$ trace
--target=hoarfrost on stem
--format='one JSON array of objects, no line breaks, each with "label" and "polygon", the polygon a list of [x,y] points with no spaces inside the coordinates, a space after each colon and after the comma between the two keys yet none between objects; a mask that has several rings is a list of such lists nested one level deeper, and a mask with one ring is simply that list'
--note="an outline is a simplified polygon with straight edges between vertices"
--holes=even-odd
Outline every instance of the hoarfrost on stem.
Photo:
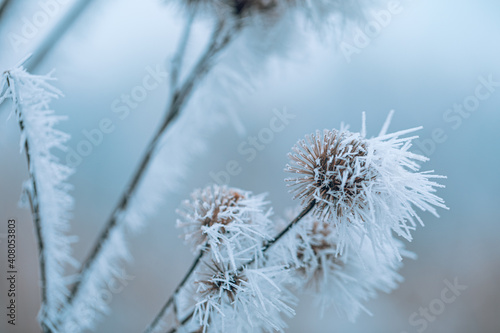
[{"label": "hoarfrost on stem", "polygon": [[73,173],[73,169],[60,163],[55,154],[55,150],[66,150],[65,144],[70,136],[54,127],[66,117],[56,115],[50,107],[51,100],[59,97],[63,94],[48,82],[54,80],[51,74],[39,76],[28,73],[20,64],[15,68],[3,73],[0,85],[0,103],[7,99],[11,99],[13,103],[13,110],[21,130],[21,139],[20,144],[21,150],[26,154],[30,179],[24,183],[24,196],[32,211],[39,248],[40,273],[42,284],[42,306],[39,317],[42,327],[53,330],[55,317],[59,308],[65,303],[69,292],[67,287],[68,279],[65,275],[65,268],[68,264],[77,265],[71,254],[71,245],[75,239],[67,235],[70,228],[69,221],[73,204],[73,199],[69,192],[73,187],[67,182],[69,176]]}]

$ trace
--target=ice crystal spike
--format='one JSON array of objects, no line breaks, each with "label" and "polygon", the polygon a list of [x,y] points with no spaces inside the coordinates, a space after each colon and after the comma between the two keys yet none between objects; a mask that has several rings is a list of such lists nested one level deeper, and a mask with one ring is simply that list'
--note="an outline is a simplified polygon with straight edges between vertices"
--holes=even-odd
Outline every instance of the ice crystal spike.
[{"label": "ice crystal spike", "polygon": [[194,191],[191,195],[191,200],[186,200],[178,211],[181,218],[177,222],[178,227],[182,228],[185,241],[190,245],[193,252],[195,253],[201,250],[209,250],[217,263],[231,263],[234,268],[254,257],[262,258],[260,251],[263,243],[271,238],[272,223],[269,218],[272,211],[266,209],[267,202],[264,201],[264,195],[254,195],[250,192],[223,186],[213,185],[203,189]]},{"label": "ice crystal spike", "polygon": [[258,268],[247,268],[239,270],[232,270],[230,266],[213,263],[205,263],[204,269],[199,273],[195,283],[197,287],[197,291],[194,295],[196,303],[195,313],[192,324],[204,332],[277,332],[282,332],[286,325],[281,316],[293,316],[294,310],[290,307],[296,303],[296,299],[286,288],[284,284],[288,277],[287,271],[281,266]]},{"label": "ice crystal spike", "polygon": [[437,216],[436,208],[446,208],[443,200],[434,194],[437,188],[443,186],[432,180],[445,177],[435,175],[430,172],[420,172],[420,162],[428,160],[424,157],[410,152],[411,142],[415,137],[405,136],[419,129],[417,128],[386,134],[389,124],[389,119],[385,124],[379,136],[367,139],[365,135],[366,128],[363,124],[362,133],[353,133],[346,129],[317,131],[296,144],[289,155],[290,163],[285,170],[295,176],[285,179],[296,199],[301,199],[302,207],[315,202],[313,213],[320,221],[326,221],[334,225],[338,234],[342,235],[337,246],[336,253],[340,254],[354,236],[362,243],[364,236],[369,237],[374,247],[382,248],[392,243],[391,231],[411,241],[411,232],[418,223],[423,224],[415,210],[428,211]]}]

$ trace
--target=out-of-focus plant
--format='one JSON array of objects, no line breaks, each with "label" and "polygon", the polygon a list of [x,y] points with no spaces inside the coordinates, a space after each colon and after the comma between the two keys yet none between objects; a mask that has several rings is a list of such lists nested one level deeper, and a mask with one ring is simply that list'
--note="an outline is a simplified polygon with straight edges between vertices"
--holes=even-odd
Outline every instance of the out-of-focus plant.
[{"label": "out-of-focus plant", "polygon": [[[353,320],[361,310],[366,311],[363,302],[375,296],[378,291],[391,291],[401,279],[397,272],[403,256],[411,256],[395,235],[411,240],[410,232],[420,221],[414,208],[436,214],[436,207],[445,208],[442,200],[433,193],[439,185],[432,180],[439,176],[419,171],[419,163],[426,159],[409,151],[414,129],[387,134],[391,113],[380,134],[367,139],[364,119],[361,133],[354,133],[345,128],[315,133],[298,142],[290,156],[290,164],[286,170],[295,176],[286,180],[301,203],[289,217],[290,222],[278,229],[264,195],[255,195],[248,191],[216,185],[195,191],[180,209],[178,225],[195,255],[193,264],[146,331],[226,332],[283,331],[286,327],[283,316],[292,316],[300,293],[307,290],[318,296],[323,312],[330,304]],[[124,273],[123,262],[130,258],[126,240],[129,235],[138,232],[161,203],[166,192],[175,190],[184,165],[204,147],[203,136],[214,130],[225,119],[234,119],[230,103],[196,105],[196,101],[206,101],[202,91],[212,86],[226,86],[224,100],[237,99],[249,82],[256,83],[271,58],[285,55],[300,47],[301,32],[308,28],[323,33],[329,29],[338,32],[350,21],[361,19],[371,1],[321,0],[173,0],[186,18],[186,24],[171,62],[168,101],[164,117],[149,143],[136,169],[90,253],[82,264],[71,288],[64,269],[67,264],[78,265],[71,256],[71,237],[67,236],[72,202],[67,181],[73,170],[61,164],[52,152],[54,148],[65,150],[64,142],[70,137],[52,127],[62,120],[48,107],[51,99],[59,97],[60,92],[47,83],[53,77],[30,75],[21,64],[3,74],[0,86],[0,103],[11,98],[21,131],[21,145],[27,156],[30,177],[24,186],[25,197],[32,210],[39,248],[42,295],[42,307],[39,318],[43,332],[79,332],[92,329],[109,309],[100,292],[108,282],[122,277]],[[205,48],[191,67],[187,68],[185,59],[194,20],[202,20],[213,27]],[[189,138],[189,142],[177,143],[179,137]]]}]

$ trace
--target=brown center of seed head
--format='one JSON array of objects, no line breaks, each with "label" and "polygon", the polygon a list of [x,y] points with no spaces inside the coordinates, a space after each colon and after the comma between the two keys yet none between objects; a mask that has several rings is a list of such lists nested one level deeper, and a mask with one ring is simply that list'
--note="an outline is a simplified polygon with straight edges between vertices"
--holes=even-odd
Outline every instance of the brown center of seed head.
[{"label": "brown center of seed head", "polygon": [[227,296],[231,303],[235,301],[237,292],[244,282],[248,281],[244,275],[233,272],[226,273],[228,270],[216,263],[214,261],[209,268],[212,273],[211,275],[207,275],[207,279],[198,281],[198,283],[203,284],[205,288],[202,293],[203,298],[208,295],[215,295],[219,294],[221,290]]},{"label": "brown center of seed head", "polygon": [[[323,222],[315,221],[313,224],[312,229],[308,233],[309,238],[310,236],[311,241],[308,246],[312,249],[312,251],[317,258],[321,251],[327,249],[334,247],[334,245],[327,241],[327,237],[331,234],[333,226],[327,222]],[[304,260],[304,248],[300,248],[297,252],[297,256],[299,260]],[[299,234],[297,237],[302,238]]]},{"label": "brown center of seed head", "polygon": [[[208,226],[212,226],[216,223],[226,225],[232,222],[235,219],[231,216],[224,216],[220,217],[221,213],[226,212],[229,208],[236,207],[238,203],[241,199],[245,199],[243,195],[233,190],[229,190],[228,192],[221,194],[220,199],[220,203],[216,203],[211,216],[207,216],[203,222],[204,225]],[[237,210],[233,210],[233,213],[237,213]]]},{"label": "brown center of seed head", "polygon": [[[362,158],[366,155],[366,148],[365,144],[357,140],[352,140],[351,142],[339,149],[338,144],[332,147],[330,152],[318,166],[319,170],[316,182],[316,187],[320,188],[321,196],[328,201],[337,203],[341,198],[351,204],[356,196],[360,194],[363,188],[362,183],[368,180],[365,171],[355,177],[354,172],[358,166],[363,171],[366,163]],[[347,170],[347,180],[342,188],[343,177]],[[343,212],[340,206],[337,210],[337,216],[341,216]]]},{"label": "brown center of seed head", "polygon": [[[311,279],[309,283],[314,284],[321,280],[324,274],[323,270],[324,264],[329,265],[342,265],[342,261],[337,259],[333,251],[336,247],[335,243],[328,239],[328,236],[333,232],[335,227],[331,223],[315,221],[312,226],[311,230],[308,231],[309,241],[308,245],[311,249],[314,255],[312,262],[304,262],[304,266],[299,267],[297,271],[304,276],[308,273],[308,267],[314,267],[314,271],[312,273]],[[297,254],[297,258],[302,261],[305,259],[305,246],[298,249]],[[332,250],[327,252],[325,254],[325,250]]]},{"label": "brown center of seed head", "polygon": [[318,132],[294,147],[294,154],[289,154],[292,164],[288,167],[288,171],[304,177],[288,179],[289,185],[296,188],[292,190],[306,205],[316,200],[315,214],[319,216],[329,216],[333,215],[344,216],[343,207],[349,207],[363,205],[363,184],[375,178],[368,169],[366,165],[367,147],[366,142],[360,138],[348,138],[348,134],[326,130],[322,133]]}]

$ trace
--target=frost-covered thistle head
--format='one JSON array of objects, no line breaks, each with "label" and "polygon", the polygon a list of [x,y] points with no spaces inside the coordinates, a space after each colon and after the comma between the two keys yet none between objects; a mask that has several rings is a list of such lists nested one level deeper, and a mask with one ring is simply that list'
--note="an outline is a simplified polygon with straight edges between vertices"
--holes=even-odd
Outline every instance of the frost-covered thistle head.
[{"label": "frost-covered thistle head", "polygon": [[189,325],[194,328],[201,327],[203,332],[274,332],[278,331],[282,332],[286,326],[281,315],[291,316],[295,313],[290,306],[296,304],[296,299],[283,285],[288,276],[282,266],[259,268],[248,268],[233,270],[231,266],[213,263],[205,263],[204,269],[200,270],[196,279],[197,291],[194,295],[196,302],[194,321]]},{"label": "frost-covered thistle head", "polygon": [[184,230],[184,238],[191,246],[194,253],[202,249],[210,250],[216,262],[231,262],[235,268],[238,262],[245,262],[254,256],[261,258],[260,252],[263,242],[271,238],[270,233],[272,223],[269,218],[271,211],[266,208],[267,202],[264,201],[265,195],[254,195],[250,192],[224,186],[212,185],[203,189],[195,190],[191,195],[191,200],[183,201],[183,207],[177,211],[182,218],[177,221],[177,225]]},{"label": "frost-covered thistle head", "polygon": [[292,164],[287,167],[286,171],[300,175],[300,177],[287,179],[289,185],[293,187],[292,191],[295,195],[294,199],[299,198],[305,206],[314,200],[316,204],[314,210],[316,215],[329,219],[332,214],[342,216],[344,210],[350,210],[355,205],[364,205],[366,201],[363,189],[376,177],[375,170],[367,167],[366,162],[367,153],[365,140],[358,135],[346,131],[342,132],[335,130],[324,130],[323,134],[319,131],[306,137],[306,140],[300,140],[292,149],[294,153],[288,154]]},{"label": "frost-covered thistle head", "polygon": [[[269,254],[269,260],[270,264],[286,263],[292,278],[294,289],[314,296],[319,305],[322,315],[327,308],[332,307],[342,316],[346,316],[349,320],[354,321],[360,312],[368,312],[364,303],[377,296],[378,292],[389,292],[396,288],[403,278],[397,272],[403,265],[393,248],[410,258],[412,254],[405,250],[402,242],[393,239],[391,244],[385,244],[380,248],[375,249],[367,238],[361,246],[357,246],[361,237],[354,235],[343,254],[338,254],[337,249],[341,236],[333,224],[323,221],[312,215],[307,215],[301,221]],[[290,219],[298,213],[296,209],[285,214]]]},{"label": "frost-covered thistle head", "polygon": [[336,226],[336,232],[340,237],[336,253],[342,253],[346,243],[351,242],[353,235],[368,236],[376,247],[381,247],[392,239],[391,230],[411,241],[410,231],[416,227],[417,221],[423,225],[414,208],[433,213],[437,216],[436,207],[446,208],[442,199],[435,195],[436,188],[443,186],[431,180],[444,177],[425,172],[420,172],[420,163],[428,158],[410,152],[411,141],[417,137],[401,137],[421,128],[415,128],[386,135],[392,114],[391,112],[382,130],[377,137],[367,139],[364,121],[361,133],[354,133],[345,128],[338,130],[326,130],[307,136],[305,140],[300,140],[292,149],[286,170],[295,176],[286,180],[296,198],[301,199],[303,207],[314,203],[313,214],[321,221],[326,221]]},{"label": "frost-covered thistle head", "polygon": [[206,264],[208,272],[200,275],[205,277],[198,280],[195,282],[199,285],[198,292],[200,293],[200,297],[205,299],[210,297],[214,294],[230,303],[233,303],[239,290],[243,288],[248,279],[245,276],[242,272],[231,270],[223,265],[213,262],[210,264]]},{"label": "frost-covered thistle head", "polygon": [[334,269],[336,265],[341,264],[341,261],[337,259],[336,252],[336,245],[335,241],[331,236],[334,231],[334,227],[330,224],[309,219],[303,223],[308,224],[303,233],[297,233],[296,247],[294,255],[298,263],[297,268],[297,272],[301,277],[305,279],[307,285],[315,285],[319,283],[327,273],[329,268]]},{"label": "frost-covered thistle head", "polygon": [[276,10],[278,7],[283,5],[292,6],[297,4],[298,0],[215,0],[184,0],[184,4],[189,8],[196,9],[213,7],[212,9],[222,12],[223,11],[230,13],[236,17],[242,18],[250,15],[259,13],[262,14],[266,14]]},{"label": "frost-covered thistle head", "polygon": [[[301,19],[297,20],[300,17],[304,18],[314,26],[318,28],[322,27],[342,26],[347,20],[357,20],[363,18],[367,9],[377,0],[316,0],[312,1],[308,0],[176,0],[187,12],[191,13],[196,12],[218,17],[226,20],[231,19],[237,22],[245,21],[245,23],[251,22],[261,24],[275,23],[286,17],[294,16],[293,23],[298,25]],[[256,17],[260,20],[253,21]]]}]

